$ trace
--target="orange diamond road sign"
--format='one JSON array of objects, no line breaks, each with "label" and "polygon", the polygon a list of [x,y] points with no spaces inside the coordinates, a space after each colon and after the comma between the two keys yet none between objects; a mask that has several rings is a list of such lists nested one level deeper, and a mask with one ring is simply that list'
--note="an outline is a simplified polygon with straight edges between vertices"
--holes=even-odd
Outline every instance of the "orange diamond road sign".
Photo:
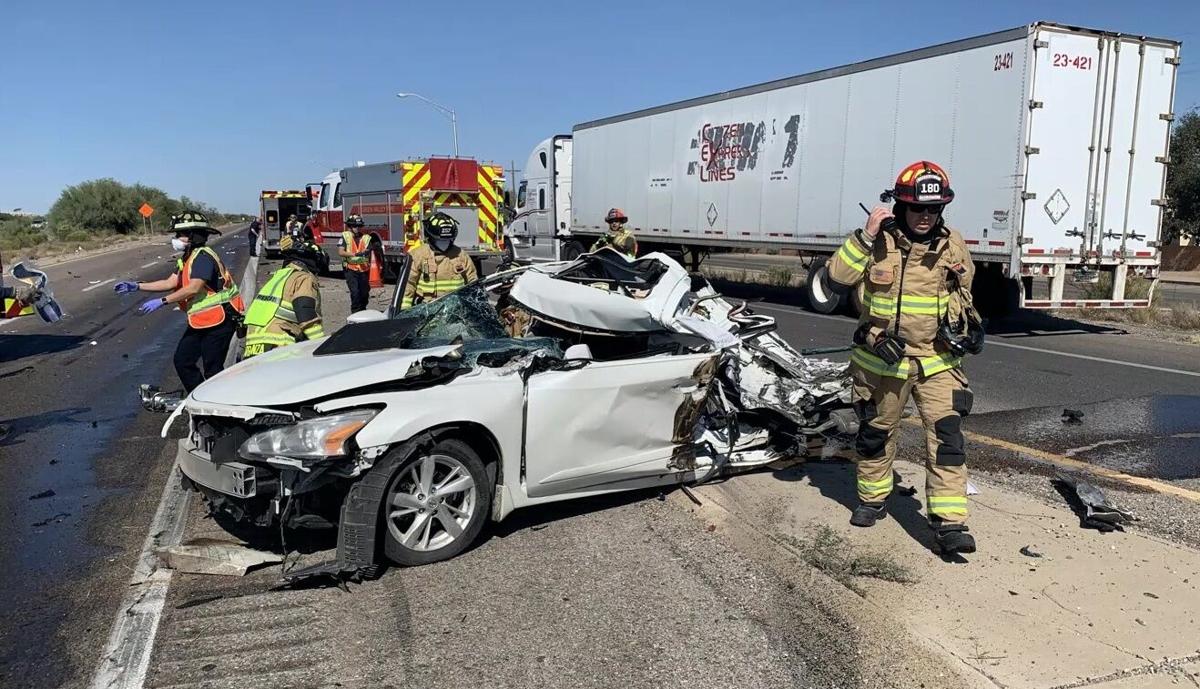
[{"label": "orange diamond road sign", "polygon": [[143,203],[143,205],[139,208],[139,212],[143,217],[148,218],[153,214],[155,209],[147,203]]}]

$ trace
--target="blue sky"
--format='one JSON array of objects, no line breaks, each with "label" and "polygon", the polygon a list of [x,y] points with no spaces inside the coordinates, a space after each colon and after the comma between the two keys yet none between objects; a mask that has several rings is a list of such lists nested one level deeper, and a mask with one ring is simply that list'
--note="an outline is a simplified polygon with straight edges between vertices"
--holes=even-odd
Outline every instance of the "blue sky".
[{"label": "blue sky", "polygon": [[1194,0],[940,3],[872,2],[570,2],[319,2],[69,2],[16,3],[6,10],[0,52],[0,209],[47,210],[64,186],[97,177],[144,182],[233,211],[252,211],[260,188],[295,187],[358,160],[377,161],[452,151],[449,122],[422,103],[394,98],[398,90],[417,92],[457,109],[462,154],[519,166],[537,141],[586,120],[1044,20],[1183,40],[1184,61],[1178,82],[1176,111],[1200,106],[1200,54],[1191,59],[1190,45],[1200,42],[1200,3]]}]

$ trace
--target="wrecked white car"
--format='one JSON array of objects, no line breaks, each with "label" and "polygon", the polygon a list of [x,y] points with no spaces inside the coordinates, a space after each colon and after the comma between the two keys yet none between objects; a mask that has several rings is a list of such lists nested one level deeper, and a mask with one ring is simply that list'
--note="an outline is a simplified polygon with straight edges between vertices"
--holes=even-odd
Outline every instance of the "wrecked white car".
[{"label": "wrecked white car", "polygon": [[239,364],[194,390],[163,429],[188,427],[177,451],[186,486],[204,494],[211,509],[265,526],[339,528],[337,572],[356,572],[376,564],[378,550],[397,563],[414,566],[455,556],[474,540],[488,519],[501,520],[514,510],[571,498],[707,480],[731,470],[804,455],[821,436],[854,433],[845,365],[801,356],[774,333],[775,321],[721,298],[706,281],[660,253],[632,261],[608,249],[569,262],[518,269],[490,276],[440,299],[386,315],[368,312],[324,340],[282,348]]}]

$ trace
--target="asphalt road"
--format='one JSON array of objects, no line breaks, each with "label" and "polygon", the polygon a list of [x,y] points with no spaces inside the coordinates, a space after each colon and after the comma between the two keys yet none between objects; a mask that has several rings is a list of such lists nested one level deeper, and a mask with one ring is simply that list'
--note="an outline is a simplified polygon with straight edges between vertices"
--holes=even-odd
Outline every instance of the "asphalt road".
[{"label": "asphalt road", "polygon": [[[766,270],[775,266],[789,267],[795,277],[804,277],[807,273],[799,257],[775,255],[726,253],[711,255],[704,260],[704,266],[726,271],[735,276],[740,270]],[[1163,306],[1175,306],[1187,304],[1200,308],[1200,284],[1170,283],[1160,281],[1156,289]]]},{"label": "asphalt road", "polygon": [[[160,457],[163,445],[157,435],[162,419],[143,413],[137,399],[138,383],[163,384],[167,390],[178,386],[170,360],[185,321],[177,311],[163,311],[143,317],[135,315],[136,306],[151,295],[116,296],[111,287],[120,279],[154,280],[172,273],[174,257],[165,237],[153,244],[138,245],[49,267],[50,286],[69,317],[51,326],[32,316],[0,322],[0,421],[10,425],[12,435],[0,442],[0,511],[6,524],[0,535],[0,608],[8,612],[0,629],[0,686],[77,686],[92,673],[131,567],[127,554],[138,550],[169,467]],[[232,271],[241,268],[246,257],[244,236],[225,236],[213,244]]]},{"label": "asphalt road", "polygon": [[[857,597],[773,549],[726,539],[689,514],[690,504],[676,492],[660,503],[652,493],[582,501],[513,516],[460,558],[421,569],[387,571],[382,579],[352,588],[276,592],[277,567],[238,580],[184,575],[174,577],[148,676],[148,686],[411,686],[913,686],[946,670],[939,661],[857,603]],[[153,247],[88,259],[49,270],[57,292],[73,319],[55,328],[28,319],[0,325],[0,418],[14,426],[14,435],[0,445],[0,508],[10,524],[0,535],[1,602],[8,611],[0,641],[0,685],[75,686],[88,683],[173,459],[173,449],[156,436],[162,417],[141,413],[133,391],[138,382],[173,380],[169,356],[182,325],[175,314],[132,315],[137,299],[119,300],[102,281],[136,275],[144,280],[166,273],[167,250]],[[1200,430],[1195,394],[1200,387],[1198,348],[1027,312],[997,325],[984,352],[966,365],[977,399],[968,428],[1057,452],[1097,444],[1089,460],[1182,483],[1194,472],[1172,464],[1130,463],[1110,444],[1119,440],[1195,458]],[[797,347],[839,346],[849,341],[853,320],[805,312],[800,292],[722,285],[726,292],[777,318],[782,332]],[[345,318],[345,287],[336,277],[321,280],[329,331]],[[193,503],[187,536],[225,534]],[[1081,408],[1097,422],[1064,433],[1059,415],[1063,407]],[[329,541],[305,544],[304,563],[328,557]],[[244,263],[241,239],[227,256],[233,266]],[[258,535],[265,548],[274,536]]]}]

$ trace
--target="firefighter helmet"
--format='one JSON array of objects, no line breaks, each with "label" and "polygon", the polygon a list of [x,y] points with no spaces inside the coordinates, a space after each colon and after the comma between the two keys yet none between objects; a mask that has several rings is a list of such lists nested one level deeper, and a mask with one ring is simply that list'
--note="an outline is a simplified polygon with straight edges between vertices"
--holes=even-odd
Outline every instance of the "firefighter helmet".
[{"label": "firefighter helmet", "polygon": [[213,228],[208,220],[203,214],[193,211],[185,211],[171,217],[171,227],[177,236],[182,235],[195,233],[214,234],[221,234]]},{"label": "firefighter helmet", "polygon": [[440,251],[444,251],[454,244],[460,227],[456,219],[440,211],[432,214],[424,220],[424,230],[426,241],[435,247]]},{"label": "firefighter helmet", "polygon": [[297,240],[289,235],[284,235],[280,240],[279,245],[282,258],[286,261],[293,261],[298,262],[306,266],[310,272],[319,273],[322,255],[322,250],[311,242]]},{"label": "firefighter helmet", "polygon": [[897,177],[894,189],[890,191],[891,198],[903,203],[944,205],[950,203],[954,197],[948,174],[939,166],[927,161],[918,161],[904,168]]},{"label": "firefighter helmet", "polygon": [[619,208],[614,208],[610,209],[606,215],[605,220],[606,223],[611,223],[615,222],[620,223],[624,223],[628,221],[628,216]]},{"label": "firefighter helmet", "polygon": [[346,218],[345,223],[346,227],[364,227],[364,222],[361,216],[357,214],[352,214]]}]

